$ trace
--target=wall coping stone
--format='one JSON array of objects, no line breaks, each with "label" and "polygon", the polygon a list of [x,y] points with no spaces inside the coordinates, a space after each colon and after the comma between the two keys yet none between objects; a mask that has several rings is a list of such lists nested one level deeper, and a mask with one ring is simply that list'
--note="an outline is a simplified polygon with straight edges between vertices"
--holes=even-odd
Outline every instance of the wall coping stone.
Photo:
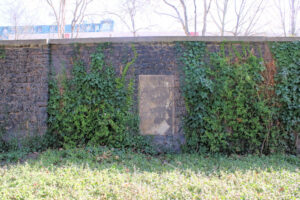
[{"label": "wall coping stone", "polygon": [[225,41],[234,42],[267,42],[272,41],[276,42],[295,41],[300,41],[300,37],[265,37],[257,36],[253,37],[245,36],[241,36],[237,37],[233,36],[224,36],[222,37],[218,36],[145,36],[141,37],[114,37],[92,38],[88,38],[66,39],[50,39],[28,40],[0,40],[0,46],[12,46],[35,45],[59,44],[87,43],[102,43],[106,42],[119,43],[144,42],[165,42],[188,41],[195,41],[216,42],[221,42]]},{"label": "wall coping stone", "polygon": [[48,40],[46,39],[37,39],[35,40],[0,40],[0,46],[29,46],[27,45],[32,46],[37,46],[35,45],[39,46],[46,45],[48,44]]},{"label": "wall coping stone", "polygon": [[246,37],[222,36],[224,37],[216,36],[161,36],[146,36],[144,37],[121,37],[99,38],[89,38],[67,39],[49,39],[49,44],[61,44],[84,43],[99,43],[108,42],[117,43],[140,42],[165,42],[188,41],[199,41],[214,42],[233,41],[240,42],[238,41],[251,42],[256,42],[277,41],[281,41],[279,42],[288,41],[300,41],[300,37]]}]

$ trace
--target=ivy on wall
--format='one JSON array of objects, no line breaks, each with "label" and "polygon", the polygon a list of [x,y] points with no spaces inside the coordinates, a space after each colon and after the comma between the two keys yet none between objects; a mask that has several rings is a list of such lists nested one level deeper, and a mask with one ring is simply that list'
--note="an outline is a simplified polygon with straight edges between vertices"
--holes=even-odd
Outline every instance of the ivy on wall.
[{"label": "ivy on wall", "polygon": [[5,59],[6,55],[5,50],[5,48],[0,46],[0,60]]},{"label": "ivy on wall", "polygon": [[[286,134],[294,143],[298,136],[298,141],[300,140],[299,136],[300,132],[300,41],[293,42],[280,42],[270,43],[270,47],[274,58],[276,62],[278,72],[276,78],[276,94],[278,98],[279,107],[277,112],[279,113],[278,117],[281,123],[282,129]],[[290,144],[291,146],[294,144]]]},{"label": "ivy on wall", "polygon": [[275,99],[271,96],[265,95],[267,91],[273,90],[269,86],[264,84],[264,78],[262,75],[266,69],[263,58],[255,56],[252,47],[245,44],[239,45],[243,47],[238,51],[234,44],[221,44],[218,52],[213,53],[207,51],[206,44],[202,42],[186,42],[178,45],[183,50],[180,62],[183,67],[183,82],[182,86],[187,112],[184,121],[184,126],[186,137],[186,150],[199,152],[204,151],[230,153],[271,153],[281,151],[287,151],[294,147],[289,145],[291,138],[287,137],[287,133],[280,131],[279,127],[275,125],[278,110],[274,105]]},{"label": "ivy on wall", "polygon": [[202,143],[204,143],[203,137],[206,131],[207,121],[206,119],[210,116],[210,97],[213,93],[213,82],[209,76],[210,71],[209,67],[205,67],[206,65],[205,61],[206,51],[206,47],[205,43],[199,42],[187,42],[182,45],[178,43],[177,48],[182,56],[180,60],[183,66],[182,68],[184,74],[182,82],[183,87],[182,87],[185,104],[187,113],[184,119],[184,129],[186,140],[186,149],[193,151],[200,151],[208,147]]},{"label": "ivy on wall", "polygon": [[[187,112],[184,119],[184,130],[186,138],[185,150],[198,152],[247,153],[267,154],[277,152],[294,152],[295,140],[299,131],[299,119],[300,103],[299,78],[300,48],[299,42],[287,43],[271,43],[270,46],[278,68],[275,81],[265,79],[270,66],[264,60],[262,56],[255,55],[260,49],[254,51],[254,47],[246,44],[221,43],[216,52],[209,52],[205,42],[184,42],[177,45],[180,54],[180,63],[183,69],[182,88]],[[128,79],[127,73],[137,57],[135,47],[131,46],[135,56],[122,69],[118,77],[113,67],[105,62],[104,49],[111,48],[109,44],[99,46],[98,50],[91,57],[91,64],[87,67],[79,58],[75,59],[71,80],[62,75],[59,80],[52,78],[49,84],[48,123],[48,132],[53,144],[58,144],[67,147],[87,145],[107,145],[115,147],[131,147],[151,151],[150,147],[143,137],[139,135],[138,122],[138,117],[133,108],[134,79]]]},{"label": "ivy on wall", "polygon": [[105,56],[103,52],[105,48],[109,48],[110,44],[103,44],[98,47],[97,52],[91,55],[91,64],[87,72],[87,68],[81,60],[77,58],[74,63],[72,74],[72,78],[68,79],[63,76],[60,80],[60,85],[53,77],[49,84],[48,122],[49,132],[54,141],[59,141],[64,147],[82,146],[87,144],[94,145],[106,145],[120,148],[123,147],[131,147],[144,149],[148,147],[143,137],[139,135],[138,122],[138,118],[136,114],[133,110],[133,105],[134,79],[128,80],[125,78],[128,70],[136,60],[137,54],[134,45],[132,45],[134,56],[131,61],[127,63],[122,72],[120,77],[116,75],[114,68],[105,62]]}]

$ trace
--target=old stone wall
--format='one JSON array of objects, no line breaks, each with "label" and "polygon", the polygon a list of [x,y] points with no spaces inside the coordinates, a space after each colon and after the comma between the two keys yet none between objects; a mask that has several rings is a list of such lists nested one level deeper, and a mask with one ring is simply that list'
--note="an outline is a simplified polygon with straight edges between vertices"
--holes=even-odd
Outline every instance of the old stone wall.
[{"label": "old stone wall", "polygon": [[6,133],[5,137],[8,138],[17,136],[22,136],[35,133],[44,134],[47,128],[46,119],[47,121],[47,114],[46,110],[48,97],[48,78],[49,56],[49,51],[47,43],[43,44],[29,44],[13,46],[5,46],[1,47],[0,72],[0,123],[2,131]]},{"label": "old stone wall", "polygon": [[[182,122],[182,118],[185,111],[185,107],[182,95],[180,89],[180,75],[181,71],[178,63],[176,49],[176,41],[203,41],[207,42],[208,49],[213,52],[219,50],[221,41],[234,41],[237,49],[241,48],[240,41],[245,42],[250,42],[254,49],[261,49],[262,51],[254,51],[257,55],[261,54],[268,59],[270,59],[269,52],[267,46],[267,41],[285,41],[300,40],[300,38],[272,38],[258,37],[252,38],[242,37],[238,38],[234,37],[146,37],[142,38],[117,38],[75,39],[40,41],[4,41],[0,42],[0,94],[0,123],[7,133],[8,136],[20,135],[24,135],[35,132],[42,134],[46,131],[46,124],[47,114],[46,110],[48,95],[48,79],[49,69],[53,69],[58,76],[65,71],[70,77],[74,54],[79,57],[88,65],[90,61],[90,55],[94,53],[99,43],[107,42],[111,42],[111,48],[105,51],[107,62],[112,64],[115,68],[117,73],[120,73],[127,62],[133,58],[132,43],[135,46],[138,56],[128,73],[128,77],[135,77],[135,91],[136,109],[140,110],[141,126],[142,134],[151,135],[157,145],[163,148],[170,148],[176,151],[184,141]],[[148,131],[142,127],[152,127]],[[147,98],[140,101],[140,97]],[[5,56],[1,56],[3,51]],[[139,109],[142,105],[143,109]]]},{"label": "old stone wall", "polygon": [[[181,119],[184,111],[184,103],[180,93],[180,71],[177,64],[176,51],[174,42],[135,42],[131,43],[112,43],[110,48],[105,51],[107,62],[112,64],[118,74],[133,57],[132,43],[133,43],[138,55],[136,60],[129,70],[128,77],[135,77],[135,86],[136,90],[135,94],[136,106],[138,110],[140,77],[144,75],[163,75],[172,77],[173,84],[168,89],[172,90],[172,96],[169,100],[172,105],[172,114],[168,114],[166,122],[167,129],[163,134],[156,132],[149,134],[149,132],[143,134],[152,136],[155,143],[163,148],[178,150],[180,146],[184,141]],[[96,50],[98,44],[94,43],[90,44],[80,43],[82,44],[52,44],[50,48],[51,50],[51,64],[57,74],[60,74],[66,72],[69,77],[72,68],[72,64],[74,55],[82,59],[88,65],[90,61],[90,57]],[[166,112],[160,111],[159,105],[154,105],[154,107],[149,109],[156,118],[155,122],[143,117],[144,115],[140,116],[141,120],[141,124],[147,124],[147,127],[158,126],[163,122],[167,114]],[[149,94],[147,99],[155,95],[161,96],[164,94],[164,90],[160,90],[158,89]],[[147,101],[142,101],[142,107],[148,107],[151,102]],[[148,85],[157,80],[155,78],[147,80],[145,84]],[[164,115],[160,117],[159,115]]]}]

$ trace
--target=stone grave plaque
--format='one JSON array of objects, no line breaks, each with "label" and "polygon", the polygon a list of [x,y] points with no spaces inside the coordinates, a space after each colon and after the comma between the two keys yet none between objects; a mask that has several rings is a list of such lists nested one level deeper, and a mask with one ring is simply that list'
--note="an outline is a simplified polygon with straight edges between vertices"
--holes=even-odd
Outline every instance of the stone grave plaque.
[{"label": "stone grave plaque", "polygon": [[174,102],[174,75],[139,75],[139,108],[140,124],[140,128],[141,134],[146,135],[173,135],[175,126],[174,125],[174,118],[175,113]]}]

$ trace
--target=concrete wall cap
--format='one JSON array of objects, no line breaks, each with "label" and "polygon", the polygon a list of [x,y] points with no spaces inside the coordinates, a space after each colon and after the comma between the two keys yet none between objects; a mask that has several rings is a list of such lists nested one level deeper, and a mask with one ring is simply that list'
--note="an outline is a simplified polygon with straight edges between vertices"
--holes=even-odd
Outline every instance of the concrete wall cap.
[{"label": "concrete wall cap", "polygon": [[300,41],[300,37],[264,37],[256,36],[252,37],[248,36],[241,36],[237,37],[231,36],[222,36],[224,37],[218,36],[145,36],[141,37],[114,37],[92,38],[88,38],[66,39],[50,39],[28,40],[0,40],[0,46],[11,46],[34,45],[58,44],[67,44],[82,43],[80,44],[87,43],[85,44],[92,43],[103,43],[107,42],[118,43],[126,43],[137,42],[135,43],[144,42],[165,42],[188,41],[193,41],[216,42],[221,42],[225,41],[232,42],[261,42],[276,41],[280,42],[289,41]]},{"label": "concrete wall cap", "polygon": [[48,40],[46,39],[40,39],[36,40],[0,40],[0,45],[5,46],[15,46],[32,45],[46,45],[48,44]]},{"label": "concrete wall cap", "polygon": [[149,36],[145,37],[122,37],[100,38],[89,38],[67,39],[49,39],[49,44],[61,44],[84,43],[101,43],[108,42],[117,43],[140,42],[165,42],[188,41],[197,41],[216,42],[229,41],[233,41],[240,42],[238,41],[249,42],[255,42],[278,41],[300,41],[300,37],[244,37],[240,37],[226,36],[222,37],[218,36],[204,36],[206,37],[198,36]]}]

